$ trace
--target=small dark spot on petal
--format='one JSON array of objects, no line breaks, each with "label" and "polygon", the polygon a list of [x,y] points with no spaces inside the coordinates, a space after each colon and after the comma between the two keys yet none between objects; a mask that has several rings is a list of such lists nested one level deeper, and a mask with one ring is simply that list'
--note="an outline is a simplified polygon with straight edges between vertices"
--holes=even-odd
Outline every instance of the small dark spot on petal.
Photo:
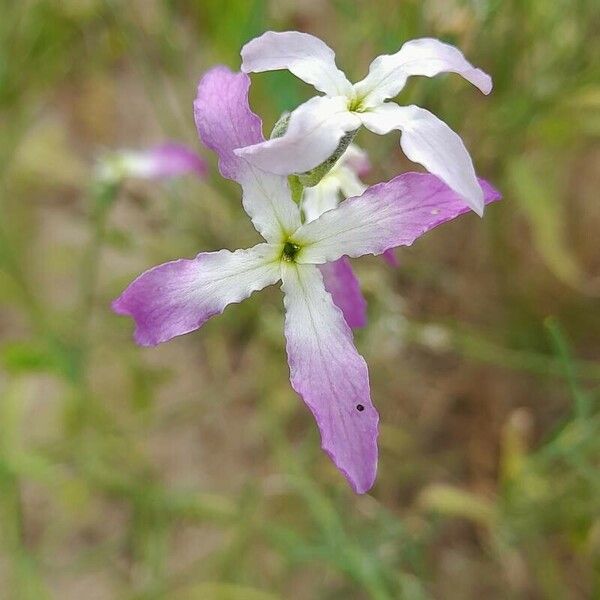
[{"label": "small dark spot on petal", "polygon": [[356,407],[356,409],[360,412],[364,411],[365,408],[364,405],[360,404],[359,403]]}]

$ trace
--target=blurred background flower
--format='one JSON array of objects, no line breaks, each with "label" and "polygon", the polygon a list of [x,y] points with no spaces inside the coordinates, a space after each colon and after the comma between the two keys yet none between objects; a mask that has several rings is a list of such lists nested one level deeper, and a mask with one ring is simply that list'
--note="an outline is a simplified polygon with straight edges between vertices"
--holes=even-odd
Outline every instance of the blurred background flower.
[{"label": "blurred background flower", "polygon": [[97,163],[94,176],[98,181],[106,183],[119,183],[128,178],[136,178],[154,180],[168,179],[190,174],[194,174],[200,177],[206,175],[207,169],[205,162],[192,150],[184,145],[173,142],[169,142],[151,147],[145,150],[121,150],[105,154]]},{"label": "blurred background flower", "polygon": [[[19,599],[337,599],[592,598],[599,594],[600,388],[599,119],[597,3],[592,0],[357,0],[234,0],[230,2],[151,0],[28,0],[2,3],[0,27],[0,598]],[[197,142],[191,107],[201,73],[219,61],[237,70],[242,43],[267,30],[300,29],[319,36],[336,49],[338,64],[352,80],[362,76],[373,56],[395,52],[406,39],[429,35],[454,44],[494,78],[494,91],[485,98],[456,76],[411,79],[401,98],[435,112],[465,139],[479,173],[500,188],[505,200],[489,208],[483,221],[470,214],[399,251],[400,269],[391,269],[376,258],[355,261],[368,306],[368,326],[355,334],[357,347],[370,364],[372,395],[382,417],[378,483],[368,497],[355,497],[320,451],[314,422],[291,389],[283,356],[281,295],[277,287],[228,310],[200,333],[143,351],[131,344],[131,328],[110,312],[110,301],[135,275],[151,265],[206,250],[251,246],[257,239],[242,210],[237,187],[219,177],[214,160]],[[163,184],[131,178],[118,187],[96,185],[93,166],[104,148],[147,148],[165,139],[177,139],[211,162],[205,178],[183,177]],[[269,131],[280,115],[312,96],[312,89],[282,71],[255,76],[250,100]],[[363,179],[369,185],[415,167],[402,156],[395,134],[379,137],[360,133],[356,142],[368,152],[373,168]]]}]

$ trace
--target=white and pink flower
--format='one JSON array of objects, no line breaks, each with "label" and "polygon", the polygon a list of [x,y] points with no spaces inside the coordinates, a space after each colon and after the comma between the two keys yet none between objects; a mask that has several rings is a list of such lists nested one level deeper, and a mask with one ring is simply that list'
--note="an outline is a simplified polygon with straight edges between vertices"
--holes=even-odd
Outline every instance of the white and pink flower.
[{"label": "white and pink flower", "polygon": [[[249,249],[201,253],[193,259],[180,259],[160,265],[140,275],[113,304],[115,312],[134,318],[136,341],[142,345],[155,345],[199,328],[208,319],[263,288],[281,281],[285,308],[285,334],[291,384],[313,413],[321,434],[323,448],[357,493],[366,493],[374,483],[377,465],[378,414],[371,401],[367,365],[354,346],[350,325],[356,317],[352,291],[357,284],[347,259],[382,252],[397,246],[412,244],[419,236],[469,210],[461,195],[432,174],[408,173],[369,188],[310,221],[303,222],[301,210],[292,199],[287,177],[267,172],[234,150],[264,144],[261,120],[248,108],[249,77],[243,73],[236,74],[224,67],[216,67],[202,77],[194,107],[196,123],[201,140],[218,155],[221,174],[239,183],[243,191],[242,204],[264,241]],[[479,180],[485,203],[499,199],[499,193],[486,182]],[[331,270],[338,290],[326,285]],[[321,72],[299,71],[318,81]]]}]

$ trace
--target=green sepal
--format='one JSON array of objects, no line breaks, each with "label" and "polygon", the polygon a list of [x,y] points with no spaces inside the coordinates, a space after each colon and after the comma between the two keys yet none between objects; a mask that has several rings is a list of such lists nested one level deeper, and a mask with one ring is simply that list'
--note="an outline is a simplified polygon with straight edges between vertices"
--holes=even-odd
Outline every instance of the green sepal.
[{"label": "green sepal", "polygon": [[271,133],[270,139],[281,138],[286,132],[288,127],[291,114],[290,112],[284,112],[275,124]]},{"label": "green sepal", "polygon": [[321,180],[331,169],[347,149],[354,139],[359,129],[357,129],[347,133],[342,137],[338,146],[332,155],[322,163],[310,171],[297,175],[298,180],[303,187],[312,187],[318,184]]},{"label": "green sepal", "polygon": [[298,175],[288,175],[288,182],[290,189],[291,194],[293,201],[299,204],[302,199],[304,187],[300,180]]}]

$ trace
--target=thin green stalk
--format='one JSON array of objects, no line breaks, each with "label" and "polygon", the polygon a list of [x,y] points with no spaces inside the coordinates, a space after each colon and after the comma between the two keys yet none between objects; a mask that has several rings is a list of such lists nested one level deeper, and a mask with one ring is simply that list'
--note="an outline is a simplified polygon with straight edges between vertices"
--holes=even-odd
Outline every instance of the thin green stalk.
[{"label": "thin green stalk", "polygon": [[73,329],[74,339],[69,340],[66,350],[69,368],[68,376],[73,388],[73,394],[66,410],[67,429],[80,433],[93,409],[88,387],[86,372],[86,364],[89,359],[90,349],[90,327],[93,314],[102,250],[105,242],[107,222],[111,208],[118,195],[119,183],[95,182],[91,192],[92,203],[91,216],[92,227],[89,241],[83,253],[80,269],[80,298]]},{"label": "thin green stalk", "polygon": [[0,269],[4,271],[12,280],[20,297],[21,304],[26,310],[32,322],[37,329],[46,332],[46,324],[42,310],[26,279],[23,274],[18,261],[14,253],[10,240],[0,222]]},{"label": "thin green stalk", "polygon": [[25,515],[23,509],[20,477],[14,463],[18,450],[19,429],[22,423],[20,386],[17,386],[5,392],[0,405],[0,539],[12,561],[12,582],[11,589],[13,594],[10,598],[14,600],[43,600],[48,597],[37,569],[36,561],[29,548],[26,537]]},{"label": "thin green stalk", "polygon": [[[516,350],[500,346],[488,340],[478,333],[461,331],[449,325],[440,324],[448,336],[448,349],[453,350],[474,361],[518,371],[528,372],[542,376],[565,377],[564,366],[558,358],[537,352],[525,350]],[[581,379],[600,381],[600,364],[594,361],[578,360],[573,359],[570,364],[575,376]],[[410,321],[407,325],[406,334],[409,340],[418,344],[423,344],[422,335],[424,328],[433,324]]]},{"label": "thin green stalk", "polygon": [[91,192],[93,204],[92,213],[92,230],[90,239],[82,259],[80,281],[80,306],[76,325],[79,336],[79,341],[78,345],[81,352],[87,352],[89,341],[89,328],[93,311],[102,249],[105,241],[107,223],[110,210],[119,193],[119,184],[106,184],[100,183]]},{"label": "thin green stalk", "polygon": [[564,373],[564,377],[568,384],[575,404],[574,407],[575,417],[578,419],[587,419],[591,413],[591,404],[590,399],[586,393],[582,390],[578,382],[575,364],[573,359],[566,339],[556,319],[552,318],[545,319],[545,325],[550,335],[554,347]]}]

